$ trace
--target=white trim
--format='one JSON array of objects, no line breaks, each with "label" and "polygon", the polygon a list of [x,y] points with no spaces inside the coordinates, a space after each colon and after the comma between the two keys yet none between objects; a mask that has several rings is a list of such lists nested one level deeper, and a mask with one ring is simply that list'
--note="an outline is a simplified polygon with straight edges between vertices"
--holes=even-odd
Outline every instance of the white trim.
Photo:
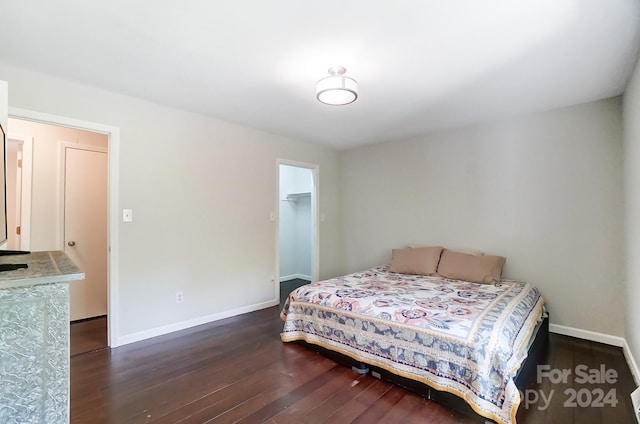
[{"label": "white trim", "polygon": [[9,114],[9,117],[43,123],[85,130],[105,134],[109,134],[115,131],[119,134],[119,128],[108,125],[66,117],[40,112],[9,106],[8,110]]},{"label": "white trim", "polygon": [[22,145],[22,172],[21,213],[20,222],[21,226],[20,243],[20,250],[30,251],[31,237],[31,211],[32,201],[33,151],[33,136],[29,135],[15,134],[11,133],[6,136],[7,142],[16,142]]},{"label": "white trim", "polygon": [[292,275],[282,276],[280,278],[280,282],[288,281],[290,280],[297,279],[301,279],[306,280],[311,282],[312,280],[312,276],[300,274],[290,274]]},{"label": "white trim", "polygon": [[118,234],[119,222],[118,218],[119,200],[119,162],[120,128],[112,126],[86,121],[13,107],[9,106],[8,111],[10,117],[55,125],[62,126],[106,134],[108,138],[109,180],[109,209],[108,232],[109,241],[108,266],[108,283],[109,287],[108,300],[108,345],[115,348],[121,344],[119,337],[119,287]]},{"label": "white trim", "polygon": [[120,337],[119,341],[121,345],[128,344],[186,329],[242,314],[256,311],[278,305],[279,300],[272,300],[260,303],[218,313],[172,324],[143,331]]},{"label": "white trim", "polygon": [[587,340],[606,344],[618,347],[623,347],[625,340],[624,338],[596,332],[555,324],[549,323],[549,330],[550,332],[574,337]]},{"label": "white trim", "polygon": [[627,364],[628,364],[634,379],[636,386],[640,386],[640,370],[636,361],[625,339],[623,346],[623,351]]}]

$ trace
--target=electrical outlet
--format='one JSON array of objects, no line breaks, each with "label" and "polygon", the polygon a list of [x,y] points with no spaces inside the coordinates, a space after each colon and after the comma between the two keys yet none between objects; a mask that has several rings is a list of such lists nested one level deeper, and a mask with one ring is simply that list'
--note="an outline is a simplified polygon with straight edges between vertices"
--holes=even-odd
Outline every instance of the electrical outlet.
[{"label": "electrical outlet", "polygon": [[182,303],[184,300],[183,293],[181,292],[177,292],[176,295],[176,303]]},{"label": "electrical outlet", "polygon": [[132,209],[123,209],[123,222],[133,222],[133,213]]}]

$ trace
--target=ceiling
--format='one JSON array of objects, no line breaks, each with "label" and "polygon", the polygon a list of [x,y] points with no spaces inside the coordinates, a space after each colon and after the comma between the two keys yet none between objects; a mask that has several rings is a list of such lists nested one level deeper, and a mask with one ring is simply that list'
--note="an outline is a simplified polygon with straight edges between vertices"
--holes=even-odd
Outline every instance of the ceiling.
[{"label": "ceiling", "polygon": [[[340,149],[412,137],[422,134],[523,113],[588,102],[621,94],[637,60],[640,43],[640,0],[419,0],[336,0],[314,1],[286,0],[180,0],[116,0],[102,1],[70,0],[1,0],[0,63],[28,69],[222,119],[291,138],[321,143]],[[327,68],[338,65],[359,82],[360,98],[348,106],[326,106],[315,99],[315,82],[328,75]]]}]

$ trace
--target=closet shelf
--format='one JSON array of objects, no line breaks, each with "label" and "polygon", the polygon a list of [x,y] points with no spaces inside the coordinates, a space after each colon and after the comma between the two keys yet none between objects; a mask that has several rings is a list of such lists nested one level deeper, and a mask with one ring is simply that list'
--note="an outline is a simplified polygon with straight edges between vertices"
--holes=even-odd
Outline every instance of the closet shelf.
[{"label": "closet shelf", "polygon": [[293,193],[287,194],[287,198],[282,200],[284,201],[297,201],[298,199],[305,198],[310,198],[312,193],[308,192],[303,192],[301,193]]}]

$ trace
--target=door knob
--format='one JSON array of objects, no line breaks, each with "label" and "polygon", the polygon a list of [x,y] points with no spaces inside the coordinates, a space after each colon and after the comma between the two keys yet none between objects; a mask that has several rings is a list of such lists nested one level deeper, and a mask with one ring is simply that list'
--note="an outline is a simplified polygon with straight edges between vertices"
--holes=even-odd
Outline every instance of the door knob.
[{"label": "door knob", "polygon": [[76,242],[75,244],[75,241],[69,241],[68,244],[68,246],[72,246],[71,247],[75,246]]}]

